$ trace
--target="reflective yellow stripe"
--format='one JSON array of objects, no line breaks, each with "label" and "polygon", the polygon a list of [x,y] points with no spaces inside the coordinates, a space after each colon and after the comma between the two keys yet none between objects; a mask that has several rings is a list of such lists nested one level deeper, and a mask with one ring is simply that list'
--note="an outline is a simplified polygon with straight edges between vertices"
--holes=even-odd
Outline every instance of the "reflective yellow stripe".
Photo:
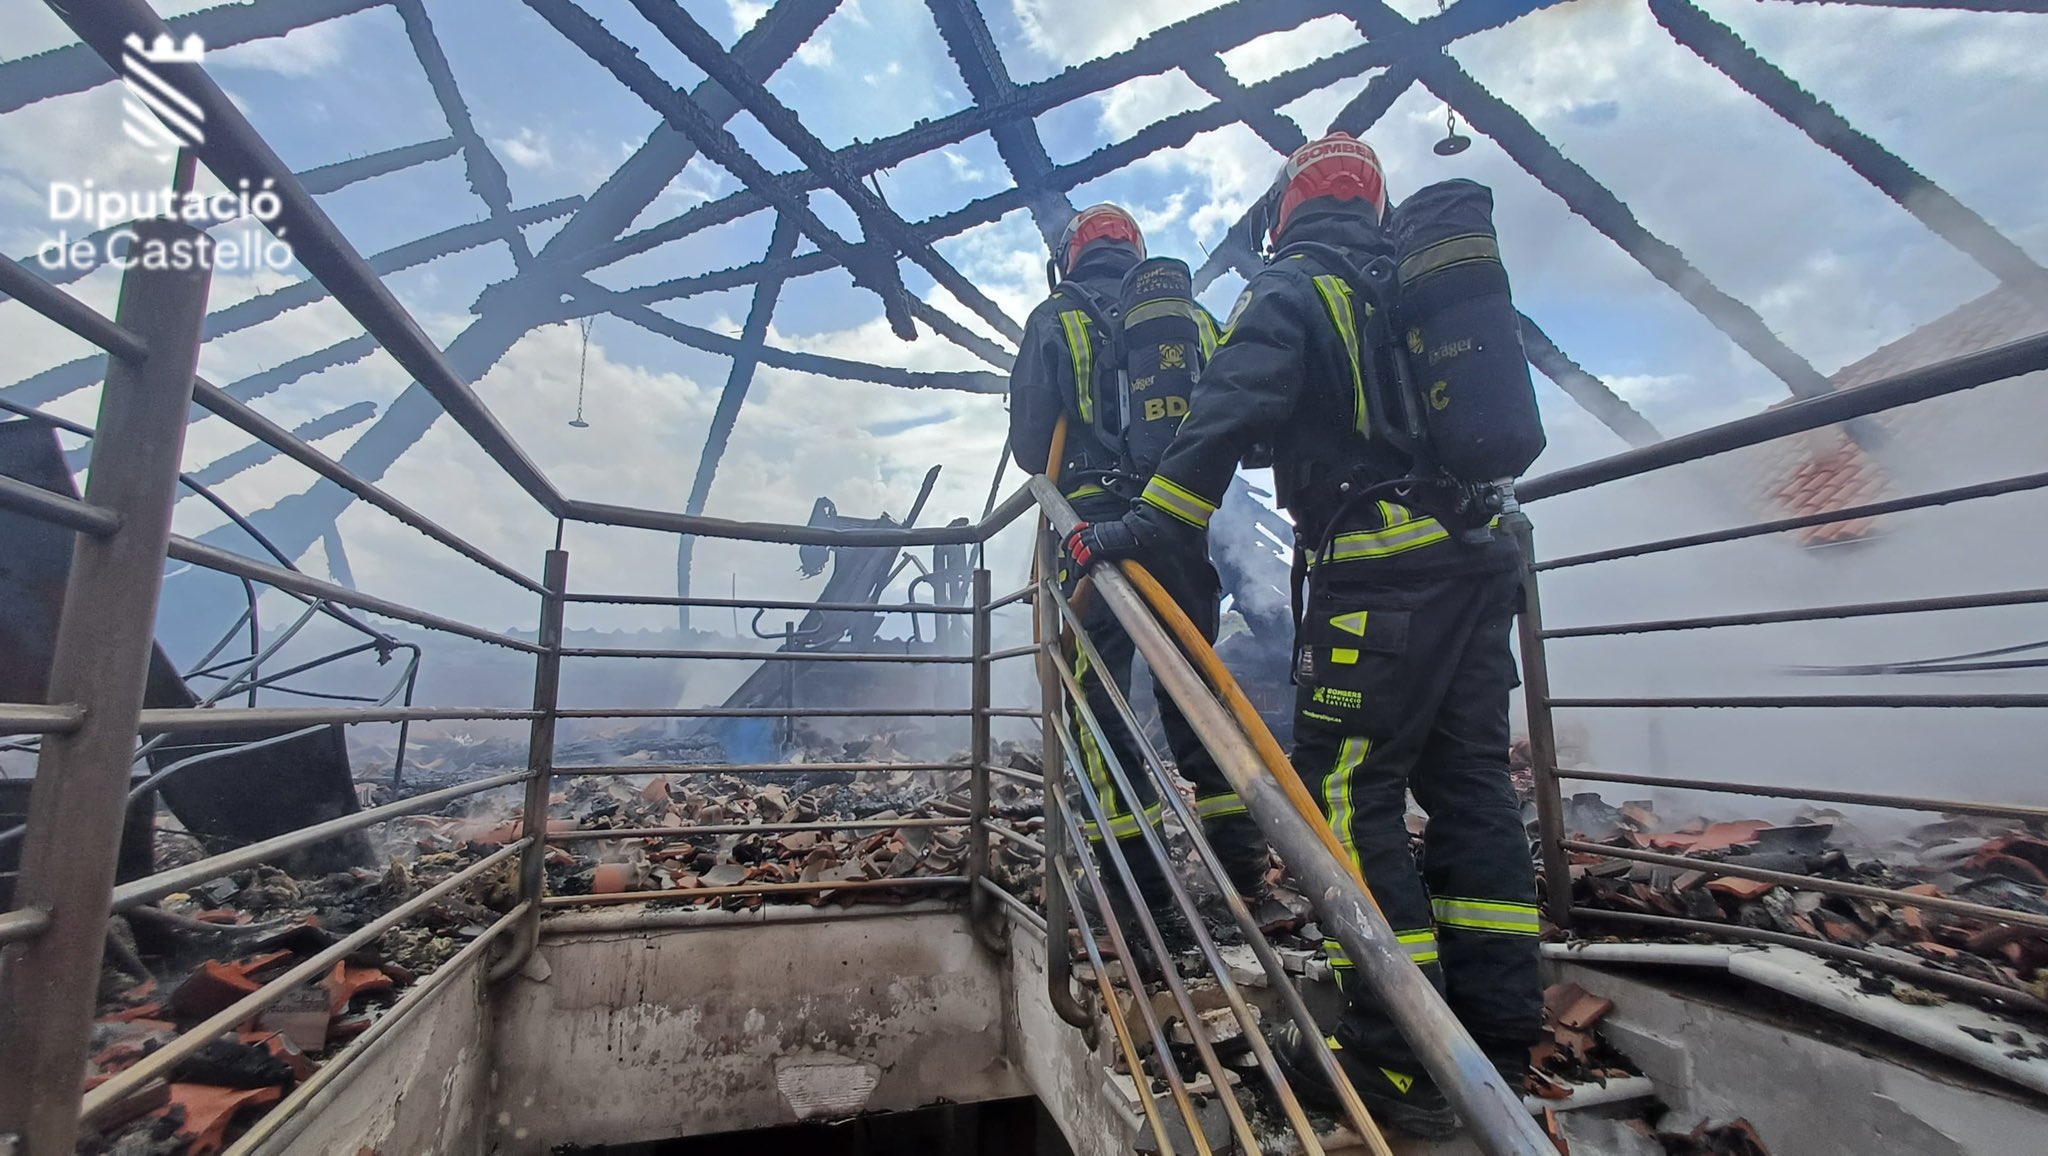
[{"label": "reflective yellow stripe", "polygon": [[1059,316],[1072,360],[1076,385],[1076,398],[1080,417],[1083,422],[1093,422],[1092,369],[1092,345],[1090,335],[1090,321],[1086,313],[1077,310],[1061,312]]},{"label": "reflective yellow stripe", "polygon": [[1084,485],[1065,495],[1070,501],[1103,494],[1107,492],[1102,486],[1093,484]]},{"label": "reflective yellow stripe", "polygon": [[[1110,817],[1110,832],[1112,837],[1122,840],[1139,836],[1141,832],[1141,816],[1128,814],[1118,815],[1112,813]],[[1157,827],[1161,819],[1161,805],[1156,803],[1145,808],[1142,813],[1143,824],[1148,827]],[[1099,826],[1091,819],[1083,822],[1084,833],[1091,842],[1102,842]],[[1105,811],[1109,810],[1109,803],[1105,799]]]},{"label": "reflective yellow stripe", "polygon": [[1454,265],[1474,261],[1500,262],[1498,241],[1488,234],[1469,234],[1445,239],[1432,244],[1402,261],[1398,273],[1399,279],[1404,286],[1424,276]]},{"label": "reflective yellow stripe", "polygon": [[1317,275],[1313,280],[1344,345],[1349,363],[1354,390],[1354,427],[1361,435],[1368,432],[1368,412],[1364,387],[1364,377],[1351,288],[1342,278],[1328,275]]},{"label": "reflective yellow stripe", "polygon": [[1196,320],[1200,333],[1200,340],[1204,363],[1211,359],[1221,343],[1215,320],[1206,310],[1198,307],[1196,311]]},{"label": "reflective yellow stripe", "polygon": [[1202,798],[1196,800],[1196,811],[1199,818],[1206,820],[1222,818],[1247,813],[1247,808],[1240,797],[1233,792]]},{"label": "reflective yellow stripe", "polygon": [[1191,300],[1166,299],[1145,302],[1132,309],[1125,315],[1123,323],[1126,328],[1139,324],[1170,317],[1182,317],[1198,325],[1197,308]]},{"label": "reflective yellow stripe", "polygon": [[1435,518],[1423,518],[1402,524],[1376,530],[1353,532],[1337,535],[1324,561],[1336,562],[1390,556],[1448,540],[1451,534]]},{"label": "reflective yellow stripe", "polygon": [[1354,665],[1358,663],[1361,652],[1355,648],[1332,648],[1330,652],[1330,660],[1333,664],[1346,665]]},{"label": "reflective yellow stripe", "polygon": [[1439,958],[1438,945],[1433,928],[1413,931],[1397,932],[1397,939],[1412,962],[1419,966],[1437,962]]},{"label": "reflective yellow stripe", "polygon": [[1337,840],[1362,877],[1363,866],[1353,838],[1352,825],[1354,814],[1352,795],[1353,775],[1371,751],[1371,740],[1363,737],[1347,737],[1341,742],[1337,764],[1325,779],[1323,806]]},{"label": "reflective yellow stripe", "polygon": [[1140,496],[1141,500],[1186,523],[1205,530],[1216,509],[1215,505],[1161,475],[1155,474],[1148,482]]},{"label": "reflective yellow stripe", "polygon": [[1537,907],[1533,904],[1499,901],[1438,897],[1431,901],[1437,921],[1441,926],[1506,934],[1534,936],[1540,933]]}]

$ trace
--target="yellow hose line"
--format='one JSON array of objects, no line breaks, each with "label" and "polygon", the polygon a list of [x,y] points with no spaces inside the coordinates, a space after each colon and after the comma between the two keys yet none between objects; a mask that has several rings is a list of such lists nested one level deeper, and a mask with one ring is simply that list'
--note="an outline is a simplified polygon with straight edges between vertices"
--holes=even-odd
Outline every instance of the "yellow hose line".
[{"label": "yellow hose line", "polygon": [[1233,715],[1266,766],[1303,818],[1309,821],[1333,856],[1350,870],[1370,900],[1372,896],[1353,857],[1343,849],[1322,812],[1266,724],[1210,644],[1160,584],[1143,566],[1131,559],[1119,563],[1123,573],[1173,633],[1186,654],[1200,670]]}]

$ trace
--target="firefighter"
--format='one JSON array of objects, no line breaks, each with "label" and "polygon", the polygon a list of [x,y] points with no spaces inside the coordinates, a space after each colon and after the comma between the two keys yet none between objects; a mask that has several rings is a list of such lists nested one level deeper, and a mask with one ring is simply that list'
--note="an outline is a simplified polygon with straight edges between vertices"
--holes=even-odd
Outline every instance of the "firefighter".
[{"label": "firefighter", "polygon": [[[1382,227],[1389,210],[1382,170],[1368,145],[1336,132],[1291,156],[1265,205],[1276,259],[1254,277],[1236,304],[1176,437],[1132,512],[1117,524],[1081,529],[1069,549],[1078,557],[1130,556],[1179,527],[1205,527],[1246,451],[1260,442],[1273,448],[1276,492],[1296,527],[1298,599],[1294,762],[1411,958],[1441,990],[1468,1030],[1518,1087],[1541,1022],[1537,907],[1528,844],[1508,770],[1510,691],[1518,682],[1508,636],[1521,599],[1511,539],[1466,523],[1396,484],[1410,461],[1364,432],[1368,386],[1396,354],[1360,337],[1363,298],[1330,264],[1356,269],[1394,250]],[[1353,979],[1340,1026],[1326,1042],[1283,1035],[1281,1057],[1309,1090],[1331,1094],[1309,1049],[1329,1045],[1374,1114],[1407,1133],[1433,1139],[1456,1130],[1456,1117],[1381,1007]],[[1408,790],[1429,815],[1420,870],[1403,820]],[[1341,984],[1351,969],[1339,943],[1325,941]],[[1349,262],[1316,260],[1316,245],[1332,247]]]},{"label": "firefighter", "polygon": [[[1113,526],[1127,513],[1189,404],[1184,396],[1163,396],[1165,386],[1133,393],[1118,387],[1116,308],[1128,276],[1148,261],[1140,228],[1127,211],[1107,204],[1086,208],[1072,217],[1047,269],[1053,292],[1029,317],[1010,381],[1010,451],[1026,472],[1052,474],[1081,519]],[[1148,905],[1157,913],[1175,910],[1158,865],[1140,841],[1140,822],[1156,826],[1161,810],[1137,746],[1108,696],[1104,678],[1128,693],[1135,645],[1100,599],[1089,599],[1081,610],[1084,625],[1108,670],[1098,670],[1077,650],[1074,667],[1108,746],[1140,796],[1129,800],[1115,790],[1094,735],[1073,718],[1086,769]],[[1194,784],[1205,833],[1233,884],[1248,898],[1263,897],[1269,857],[1262,836],[1169,695],[1159,689],[1155,695],[1166,740],[1180,774]],[[1206,637],[1213,639],[1219,623],[1219,581],[1198,533],[1188,532],[1180,549],[1158,551],[1145,560],[1155,576]],[[1213,346],[1213,321],[1186,296],[1188,319],[1200,323],[1190,360]],[[1058,582],[1071,595],[1083,568],[1063,563]],[[1059,462],[1048,461],[1056,429],[1064,419],[1066,430]],[[1103,836],[1089,823],[1091,842]]]}]

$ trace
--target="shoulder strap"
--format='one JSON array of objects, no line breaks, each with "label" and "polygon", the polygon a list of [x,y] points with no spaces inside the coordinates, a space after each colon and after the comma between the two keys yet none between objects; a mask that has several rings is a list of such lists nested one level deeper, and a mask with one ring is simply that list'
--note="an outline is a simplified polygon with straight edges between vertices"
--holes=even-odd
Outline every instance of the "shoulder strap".
[{"label": "shoulder strap", "polygon": [[[1289,256],[1306,256],[1331,272],[1311,277],[1345,348],[1351,371],[1354,394],[1353,427],[1362,437],[1385,439],[1413,454],[1419,442],[1420,419],[1403,381],[1385,382],[1377,361],[1369,359],[1374,342],[1391,343],[1395,334],[1386,311],[1393,290],[1395,269],[1393,261],[1381,256],[1362,269],[1344,251],[1318,242],[1302,241],[1288,245],[1273,257],[1275,262]],[[1396,375],[1405,379],[1405,361],[1399,355],[1392,358]],[[1357,299],[1365,297],[1361,311]]]},{"label": "shoulder strap", "polygon": [[1076,305],[1057,314],[1074,369],[1076,414],[1105,447],[1121,446],[1121,427],[1127,419],[1121,412],[1105,413],[1097,389],[1098,372],[1105,367],[1115,369],[1121,365],[1121,329],[1112,311],[1106,308],[1100,296],[1077,281],[1062,281],[1055,291]]}]

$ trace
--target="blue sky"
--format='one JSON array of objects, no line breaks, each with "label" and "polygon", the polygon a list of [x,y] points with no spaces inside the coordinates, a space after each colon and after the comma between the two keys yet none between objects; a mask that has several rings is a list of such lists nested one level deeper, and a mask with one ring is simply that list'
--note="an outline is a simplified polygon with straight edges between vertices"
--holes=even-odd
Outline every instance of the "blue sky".
[{"label": "blue sky", "polygon": [[[1826,373],[1991,288],[1992,279],[1682,47],[1629,0],[1577,0],[1459,43],[1453,55],[1784,337]],[[2048,261],[2048,76],[2038,17],[1714,0],[1704,6],[1792,76]],[[1485,140],[1452,161],[1428,152],[1443,130],[1443,105],[1419,87],[1401,98],[1373,135],[1396,190],[1462,175],[1494,184],[1519,302],[1563,347],[1671,433],[1782,401],[1784,388]],[[1003,433],[1001,399],[846,383],[770,369],[759,375],[711,500],[714,515],[801,521],[821,492],[849,513],[900,512],[930,464],[945,465],[934,514],[978,514]],[[571,430],[582,338],[571,324],[543,325],[515,344],[476,386],[527,449],[572,496],[680,507],[727,363],[605,316],[592,329],[584,430]],[[521,4],[504,0],[426,0],[479,130],[505,166],[516,207],[588,194],[643,141],[658,118]],[[379,7],[305,31],[212,54],[208,67],[287,162],[302,169],[447,135],[448,129],[392,9]],[[769,85],[830,146],[884,137],[967,104],[966,90],[921,0],[848,0]],[[160,181],[161,171],[119,138],[119,90],[109,84],[0,115],[0,249],[25,256],[50,232],[44,194],[50,180]],[[1211,133],[1074,191],[1074,201],[1121,200],[1145,221],[1152,249],[1195,262],[1270,179],[1279,157],[1240,125]],[[511,560],[534,570],[552,526],[444,421],[422,438],[385,480],[391,489]],[[1211,5],[1207,0],[990,0],[983,11],[1014,79],[1040,80]],[[908,345],[888,335],[876,300],[837,270],[790,282],[773,319],[776,345],[922,369],[982,368],[971,355],[928,334]],[[529,621],[531,605],[374,512],[354,508],[340,523],[366,590],[415,589],[429,606],[496,626]],[[457,158],[327,195],[321,203],[365,254],[484,217]],[[1210,99],[1181,74],[1132,81],[1041,114],[1036,124],[1056,165]],[[1010,183],[984,134],[877,174],[882,196],[912,220],[952,209]],[[444,344],[470,326],[478,293],[516,272],[507,247],[493,244],[393,275],[389,284]],[[1016,318],[1043,292],[1041,243],[1020,211],[937,246]],[[330,301],[209,343],[201,369],[224,384],[359,332]],[[751,262],[766,250],[773,218],[766,211],[616,263],[592,278],[618,289]],[[380,354],[300,380],[257,403],[287,425],[365,399],[384,409],[407,379]],[[592,586],[658,592],[667,586],[673,544],[658,535],[575,530],[571,549]],[[1227,53],[1233,76],[1252,84],[1359,43],[1350,23],[1329,17]],[[77,343],[12,304],[0,305],[0,383],[83,354]],[[801,594],[786,547],[700,549],[701,580],[722,589],[732,575],[784,594]],[[583,4],[673,84],[701,78],[624,0]],[[1617,450],[1621,444],[1543,383],[1554,449],[1537,471]],[[736,188],[735,179],[700,158],[634,224],[642,228]],[[70,39],[38,0],[4,0],[7,58],[32,55]],[[276,461],[230,480],[222,492],[252,511],[305,488],[305,472]],[[749,295],[736,290],[661,303],[670,317],[736,335]],[[684,7],[728,44],[764,10],[744,0],[687,0]],[[1312,135],[1368,80],[1361,75],[1308,95],[1283,109]],[[245,444],[213,421],[192,430],[185,463],[195,470]],[[729,127],[755,157],[779,172],[795,159],[745,114]],[[271,274],[221,279],[214,296],[221,306],[296,279]],[[905,283],[978,331],[987,329],[906,261]],[[851,210],[827,193],[811,207],[845,237],[859,236]],[[110,311],[118,280],[103,270],[72,288]],[[89,421],[95,392],[81,389],[50,408]],[[178,511],[181,532],[210,529],[215,516],[189,501]],[[321,442],[337,456],[369,427],[361,424]],[[1227,276],[1208,295],[1223,310],[1241,283]],[[1436,11],[1433,1],[1396,4],[1413,18]],[[593,624],[658,625],[625,612]],[[527,230],[538,248],[560,220]],[[159,0],[166,16],[204,6]]]}]

